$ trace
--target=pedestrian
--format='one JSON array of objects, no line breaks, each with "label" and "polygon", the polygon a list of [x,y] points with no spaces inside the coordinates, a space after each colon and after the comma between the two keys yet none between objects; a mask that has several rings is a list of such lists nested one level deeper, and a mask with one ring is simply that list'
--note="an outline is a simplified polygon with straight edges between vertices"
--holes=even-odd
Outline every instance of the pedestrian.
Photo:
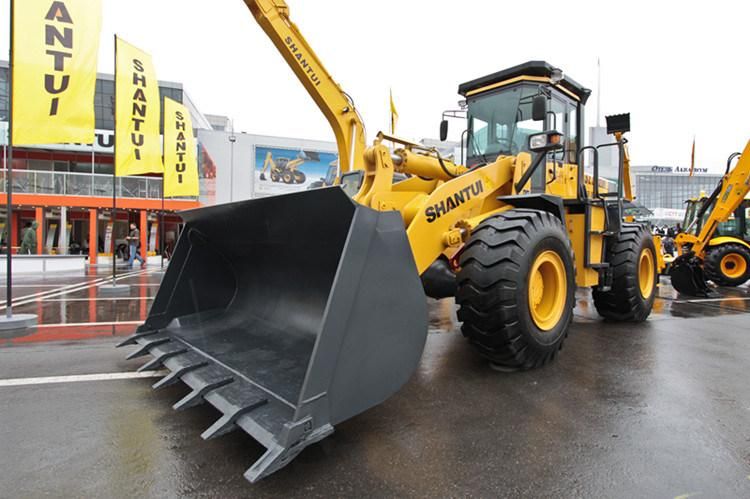
[{"label": "pedestrian", "polygon": [[22,242],[20,247],[19,254],[30,255],[36,254],[37,243],[36,230],[38,226],[37,222],[35,221],[32,223],[26,223],[22,237]]},{"label": "pedestrian", "polygon": [[133,264],[135,259],[139,260],[141,264],[141,268],[144,268],[146,266],[146,262],[142,256],[138,252],[140,244],[140,232],[135,223],[130,223],[130,232],[126,239],[129,245],[129,259],[128,264],[129,268],[133,269]]}]

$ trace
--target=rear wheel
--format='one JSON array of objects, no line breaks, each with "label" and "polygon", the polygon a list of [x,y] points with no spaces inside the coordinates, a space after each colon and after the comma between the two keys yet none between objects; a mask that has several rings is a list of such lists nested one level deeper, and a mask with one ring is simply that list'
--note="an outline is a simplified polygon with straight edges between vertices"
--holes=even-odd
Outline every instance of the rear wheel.
[{"label": "rear wheel", "polygon": [[621,232],[616,240],[610,242],[607,250],[608,258],[613,274],[612,288],[608,291],[601,291],[598,286],[593,289],[594,304],[599,314],[608,320],[643,322],[650,314],[656,294],[657,278],[656,253],[652,235],[646,228],[640,225],[624,224]]},{"label": "rear wheel", "polygon": [[277,171],[273,170],[272,170],[270,174],[270,175],[272,182],[279,182],[281,177],[280,178],[280,174]]},{"label": "rear wheel", "polygon": [[525,209],[515,209],[487,219],[480,224],[472,235],[461,255],[456,300],[459,306],[458,317],[463,323],[462,332],[481,354],[497,366],[518,369],[528,369],[541,366],[552,360],[560,349],[567,334],[575,301],[575,275],[574,260],[569,239],[562,222],[550,213]]},{"label": "rear wheel", "polygon": [[704,259],[706,275],[708,279],[721,286],[738,286],[743,284],[750,279],[750,251],[744,245],[729,243],[709,248]]},{"label": "rear wheel", "polygon": [[281,177],[282,177],[283,182],[287,184],[291,184],[294,183],[294,177],[293,172],[287,170],[283,172]]}]

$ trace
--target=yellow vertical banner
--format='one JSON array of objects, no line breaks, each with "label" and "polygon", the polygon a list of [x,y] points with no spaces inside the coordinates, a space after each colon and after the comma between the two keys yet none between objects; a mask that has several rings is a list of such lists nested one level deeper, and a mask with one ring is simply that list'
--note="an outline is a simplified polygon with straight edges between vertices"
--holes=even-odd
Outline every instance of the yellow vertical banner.
[{"label": "yellow vertical banner", "polygon": [[124,176],[163,172],[160,129],[160,98],[158,82],[151,56],[116,36],[115,105],[115,175]]},{"label": "yellow vertical banner", "polygon": [[196,142],[193,133],[192,122],[189,111],[185,106],[169,98],[164,98],[164,197],[170,198],[175,197],[199,197],[199,185]]},{"label": "yellow vertical banner", "polygon": [[101,23],[101,0],[11,0],[13,13],[12,66],[12,144],[17,145],[30,145],[68,143],[92,144],[95,139],[95,114],[94,101]]}]

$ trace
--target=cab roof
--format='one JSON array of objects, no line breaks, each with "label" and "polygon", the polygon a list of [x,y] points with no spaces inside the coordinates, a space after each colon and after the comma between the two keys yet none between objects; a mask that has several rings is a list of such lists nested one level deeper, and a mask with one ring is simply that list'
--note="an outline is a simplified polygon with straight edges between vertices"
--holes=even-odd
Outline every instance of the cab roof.
[{"label": "cab roof", "polygon": [[[557,68],[545,61],[529,61],[513,67],[464,83],[459,86],[458,93],[465,97],[471,92],[480,89],[515,78],[526,76],[531,77],[551,77],[553,72]],[[563,79],[559,85],[574,94],[580,99],[581,103],[585,104],[592,91],[582,86],[565,74]]]}]

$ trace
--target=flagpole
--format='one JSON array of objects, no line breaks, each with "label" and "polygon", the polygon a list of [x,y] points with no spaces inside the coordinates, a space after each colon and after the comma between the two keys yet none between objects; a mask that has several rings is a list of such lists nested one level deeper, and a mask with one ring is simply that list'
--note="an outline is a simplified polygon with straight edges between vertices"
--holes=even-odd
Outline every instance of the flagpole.
[{"label": "flagpole", "polygon": [[165,235],[164,226],[165,199],[165,172],[163,172],[162,175],[161,203],[160,221],[160,225],[159,229],[161,234],[160,239],[161,264],[161,268],[164,269],[164,255],[165,243],[164,239]]},{"label": "flagpole", "polygon": [[116,196],[116,188],[117,178],[116,174],[117,160],[117,85],[117,37],[115,34],[114,39],[114,59],[115,63],[114,76],[114,100],[115,106],[114,113],[114,119],[115,139],[113,145],[114,158],[112,179],[113,181],[113,198],[112,221],[112,276],[112,283],[113,289],[116,285],[116,258],[117,247],[115,230],[117,217]]},{"label": "flagpole", "polygon": [[7,216],[6,224],[7,232],[6,241],[7,249],[6,290],[6,314],[4,318],[0,318],[0,330],[21,330],[37,325],[37,316],[33,314],[19,314],[13,315],[12,307],[13,303],[12,274],[12,254],[13,214],[12,198],[13,182],[12,168],[13,160],[13,95],[14,49],[14,12],[15,0],[10,0],[10,40],[8,102],[9,106],[8,113],[8,138],[6,166],[6,194],[7,206],[6,210]]},{"label": "flagpole", "polygon": [[6,224],[7,234],[6,238],[7,254],[6,261],[7,265],[6,276],[6,317],[8,320],[12,319],[12,242],[13,227],[12,220],[13,216],[12,201],[12,192],[13,136],[12,132],[13,112],[13,77],[14,55],[14,6],[15,0],[10,0],[10,43],[8,101],[9,105],[8,120],[8,148],[6,168],[6,195],[7,207],[6,211],[7,217]]},{"label": "flagpole", "polygon": [[99,290],[106,293],[117,293],[129,291],[131,285],[125,284],[117,284],[117,268],[116,264],[117,252],[117,244],[115,230],[117,215],[117,205],[116,201],[117,185],[117,125],[117,94],[118,90],[117,79],[117,55],[118,37],[114,34],[114,51],[115,59],[114,82],[114,100],[115,104],[114,115],[114,139],[113,148],[114,156],[112,178],[112,212],[111,219],[112,231],[111,235],[112,243],[112,281],[110,286],[101,286]]}]

